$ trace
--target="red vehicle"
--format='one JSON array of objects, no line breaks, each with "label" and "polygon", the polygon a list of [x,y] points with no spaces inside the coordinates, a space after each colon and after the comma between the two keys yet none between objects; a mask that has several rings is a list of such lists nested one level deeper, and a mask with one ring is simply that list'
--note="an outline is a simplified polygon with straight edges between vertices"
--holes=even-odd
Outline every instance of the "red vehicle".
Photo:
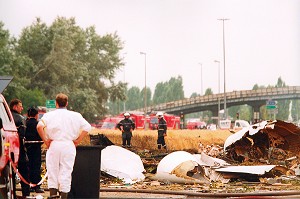
[{"label": "red vehicle", "polygon": [[[123,119],[124,119],[124,113],[122,113],[114,117],[108,117],[104,119],[101,129],[116,129],[116,125]],[[145,128],[145,121],[144,116],[142,113],[138,112],[128,112],[130,113],[130,117],[133,121],[135,124],[136,130],[141,130]],[[147,127],[149,123],[149,119],[146,119],[146,125]]]},{"label": "red vehicle", "polygon": [[[128,112],[130,113],[130,117],[133,121],[135,124],[135,129],[138,130],[143,130],[145,129],[145,125],[146,125],[146,129],[150,128],[149,127],[149,121],[150,119],[147,115],[146,120],[145,122],[145,117],[143,112]],[[124,119],[124,113],[121,113],[121,114],[117,116],[120,117],[123,119]]]},{"label": "red vehicle", "polygon": [[115,116],[117,117],[107,117],[105,118],[101,127],[101,129],[116,129],[116,125],[125,117]]},{"label": "red vehicle", "polygon": [[[166,114],[166,112],[163,116],[167,123],[167,128],[170,129],[180,129],[180,118],[181,117],[170,114]],[[151,114],[150,117],[150,122],[149,127],[151,130],[155,130],[157,129],[158,119],[156,115],[157,114]]]},{"label": "red vehicle", "polygon": [[[130,118],[134,121],[136,128],[134,129],[138,130],[142,130],[147,129],[155,130],[157,129],[158,119],[155,114],[151,114],[150,116],[144,116],[143,112],[128,112],[130,113]],[[117,123],[124,119],[123,113],[120,114],[114,117],[107,117],[103,122],[101,129],[116,129],[116,127]],[[169,114],[164,114],[164,117],[167,123],[167,128],[170,129],[180,129],[180,117],[178,116],[173,115]],[[146,129],[145,127],[146,124]]]},{"label": "red vehicle", "polygon": [[[11,177],[14,177],[13,172],[13,166],[16,166],[19,159],[19,149],[20,145],[17,131],[12,114],[6,101],[3,95],[0,94],[0,137],[1,135],[0,142],[0,170],[1,174],[0,179],[0,195],[4,198],[13,198],[15,191],[15,180]],[[12,79],[12,77],[6,77],[0,76],[0,93],[5,89]]]},{"label": "red vehicle", "polygon": [[188,120],[186,125],[187,129],[206,129],[206,123],[202,121],[200,121],[200,119],[193,118],[195,119],[190,119]]}]

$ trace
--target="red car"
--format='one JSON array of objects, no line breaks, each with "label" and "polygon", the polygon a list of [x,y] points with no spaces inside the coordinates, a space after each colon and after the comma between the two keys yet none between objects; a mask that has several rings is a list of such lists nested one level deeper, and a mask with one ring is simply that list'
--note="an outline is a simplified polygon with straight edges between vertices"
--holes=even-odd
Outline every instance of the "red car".
[{"label": "red car", "polygon": [[[17,163],[19,159],[19,150],[20,144],[16,126],[15,125],[14,120],[8,105],[3,95],[0,94],[0,137],[1,135],[0,142],[0,170],[1,174],[0,179],[0,196],[3,198],[12,198],[14,192],[15,194],[15,180],[12,178],[15,176],[14,173],[13,166],[17,167]],[[0,76],[0,93],[3,91],[12,79],[12,77],[6,77]]]}]

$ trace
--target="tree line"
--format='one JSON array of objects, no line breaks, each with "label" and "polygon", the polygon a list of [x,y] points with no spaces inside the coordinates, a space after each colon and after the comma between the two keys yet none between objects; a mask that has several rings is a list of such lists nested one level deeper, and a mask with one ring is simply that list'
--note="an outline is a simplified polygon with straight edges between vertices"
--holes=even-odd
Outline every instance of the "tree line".
[{"label": "tree line", "polygon": [[[0,22],[0,75],[5,76],[13,76],[13,81],[3,93],[8,101],[14,98],[21,99],[25,108],[32,106],[45,106],[46,99],[54,99],[57,93],[63,92],[69,95],[69,108],[79,112],[92,123],[108,114],[115,115],[125,110],[132,110],[144,107],[144,87],[141,91],[136,85],[127,89],[127,83],[114,81],[116,71],[124,65],[123,59],[120,55],[124,44],[120,37],[115,33],[100,35],[97,34],[94,25],[84,29],[77,25],[74,18],[57,17],[52,24],[48,25],[39,18],[36,18],[34,22],[28,27],[24,27],[19,37],[12,37],[9,31],[4,28],[4,23]],[[182,76],[170,78],[167,82],[158,82],[152,95],[151,89],[147,87],[147,94],[146,98],[148,106],[182,99],[184,98],[183,81]],[[240,108],[229,109],[229,113],[239,111],[242,117],[244,111]],[[212,90],[209,87],[204,94],[212,94]],[[275,86],[285,86],[283,81],[280,78],[281,84]],[[285,109],[289,102],[282,105]],[[287,115],[282,113],[282,119]],[[199,94],[193,93],[191,97]],[[299,104],[298,100],[293,106]],[[245,110],[245,115],[250,114]],[[199,116],[200,112],[195,114]],[[209,116],[209,112],[205,113]]]}]

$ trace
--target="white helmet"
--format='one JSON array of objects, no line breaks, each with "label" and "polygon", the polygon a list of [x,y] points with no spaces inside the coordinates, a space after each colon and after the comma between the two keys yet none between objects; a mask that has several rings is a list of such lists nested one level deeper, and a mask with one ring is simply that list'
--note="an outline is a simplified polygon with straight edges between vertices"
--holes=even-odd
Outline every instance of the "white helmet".
[{"label": "white helmet", "polygon": [[130,116],[130,113],[126,112],[124,114],[125,118],[126,116]]},{"label": "white helmet", "polygon": [[156,116],[158,117],[162,117],[163,116],[163,112],[157,112]]}]

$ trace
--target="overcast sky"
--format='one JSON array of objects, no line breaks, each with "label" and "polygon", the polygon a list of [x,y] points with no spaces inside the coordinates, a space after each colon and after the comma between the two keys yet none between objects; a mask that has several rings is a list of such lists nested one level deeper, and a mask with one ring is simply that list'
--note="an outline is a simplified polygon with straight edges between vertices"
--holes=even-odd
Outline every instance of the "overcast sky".
[{"label": "overcast sky", "polygon": [[[0,0],[0,19],[13,36],[18,37],[24,27],[30,26],[38,16],[49,25],[59,16],[66,17],[75,17],[77,24],[83,28],[95,26],[99,35],[116,32],[124,43],[124,49],[121,53],[125,62],[125,67],[117,72],[116,81],[125,81],[129,83],[129,87],[136,86],[142,89],[145,84],[145,56],[139,53],[146,52],[146,63],[147,85],[153,92],[157,83],[169,81],[172,76],[176,78],[180,75],[183,79],[185,97],[189,97],[194,92],[203,94],[207,88],[211,88],[214,93],[218,93],[220,80],[220,92],[224,92],[223,23],[219,19],[223,18],[230,19],[224,22],[225,34],[225,45],[226,91],[241,90],[251,90],[254,84],[263,85],[275,85],[280,76],[288,86],[300,86],[300,0]],[[215,60],[220,61],[220,79],[218,77],[218,64]]]}]

